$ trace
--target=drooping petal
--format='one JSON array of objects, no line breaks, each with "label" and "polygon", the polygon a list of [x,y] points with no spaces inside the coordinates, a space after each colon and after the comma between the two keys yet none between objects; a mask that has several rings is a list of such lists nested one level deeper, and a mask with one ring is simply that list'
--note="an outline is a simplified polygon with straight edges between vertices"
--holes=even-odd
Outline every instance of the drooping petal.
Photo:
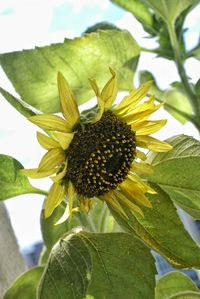
[{"label": "drooping petal", "polygon": [[59,143],[63,150],[66,150],[69,146],[74,136],[74,133],[66,133],[58,132],[54,132],[53,135],[55,138]]},{"label": "drooping petal", "polygon": [[87,213],[89,213],[90,210],[94,202],[94,200],[90,198],[81,197],[80,195],[79,199],[80,205],[81,210],[82,210]]},{"label": "drooping petal", "polygon": [[113,192],[108,192],[110,193],[107,193],[102,196],[102,200],[104,200],[113,207],[116,211],[120,213],[124,216],[126,217],[124,218],[128,218],[128,217],[125,212],[124,210],[116,198]]},{"label": "drooping petal", "polygon": [[40,145],[45,149],[49,150],[53,148],[59,148],[60,146],[60,144],[52,138],[48,136],[41,133],[42,132],[37,132],[37,138]]},{"label": "drooping petal", "polygon": [[70,221],[72,216],[73,204],[75,196],[75,190],[73,185],[71,181],[70,180],[68,185],[67,192],[67,205],[69,217],[69,221]]},{"label": "drooping petal", "polygon": [[151,203],[145,195],[143,190],[140,189],[138,184],[135,183],[131,180],[126,179],[121,185],[120,183],[120,187],[122,191],[125,196],[125,197],[129,198],[129,200],[133,201],[138,204],[141,205],[145,206],[149,208],[153,207],[152,206]]},{"label": "drooping petal", "polygon": [[64,165],[63,169],[58,172],[55,176],[51,177],[51,178],[54,182],[58,182],[59,181],[66,175],[67,169],[67,160],[64,164]]},{"label": "drooping petal", "polygon": [[135,123],[134,122],[131,126],[131,129],[138,135],[149,135],[154,133],[158,131],[166,124],[167,120],[157,120],[153,121],[143,121]]},{"label": "drooping petal", "polygon": [[114,111],[120,114],[123,112],[128,111],[130,107],[133,108],[134,108],[137,103],[145,97],[152,84],[152,81],[149,81],[143,84],[138,88],[132,91],[128,96],[124,97],[120,104],[117,105],[114,109]]},{"label": "drooping petal", "polygon": [[152,174],[153,172],[153,167],[149,164],[143,162],[139,162],[135,161],[131,164],[131,171],[135,172],[141,175],[144,174]]},{"label": "drooping petal", "polygon": [[116,98],[117,94],[117,81],[116,74],[110,67],[110,71],[112,75],[112,77],[106,84],[103,89],[101,93],[101,97],[103,101],[105,104],[105,109],[109,109],[113,106],[112,105]]},{"label": "drooping petal", "polygon": [[45,208],[44,212],[45,218],[49,217],[53,212],[56,207],[63,201],[65,193],[65,186],[64,186],[59,183],[54,183],[51,188],[48,196],[45,203]]},{"label": "drooping petal", "polygon": [[42,178],[47,177],[57,172],[57,169],[56,168],[46,171],[42,172],[38,172],[38,168],[34,168],[32,169],[20,169],[20,172],[25,175],[31,178],[35,178],[34,179],[38,178]]},{"label": "drooping petal", "polygon": [[136,158],[138,158],[144,161],[147,159],[145,158],[147,158],[145,153],[137,149],[136,152]]},{"label": "drooping petal", "polygon": [[140,177],[133,173],[129,172],[129,173],[126,179],[130,180],[136,184],[137,184],[137,187],[144,193],[157,194],[157,192],[143,181]]},{"label": "drooping petal", "polygon": [[115,190],[114,193],[117,198],[117,200],[121,202],[121,204],[125,206],[131,210],[133,212],[139,213],[143,218],[144,216],[144,215],[141,209],[127,198],[122,192]]},{"label": "drooping petal", "polygon": [[43,114],[41,115],[35,115],[28,118],[28,120],[45,130],[50,130],[63,132],[67,133],[71,131],[71,129],[68,125],[66,121],[62,118],[56,115],[47,114]]},{"label": "drooping petal", "polygon": [[[68,220],[69,216],[70,216],[69,211],[69,206],[67,203],[67,205],[62,216],[61,217],[55,224],[56,225],[58,225]],[[79,208],[77,207],[72,209],[72,213],[76,213],[79,212]]]},{"label": "drooping petal", "polygon": [[64,151],[60,148],[56,148],[49,150],[43,157],[38,167],[38,172],[41,172],[48,171],[54,168],[59,164],[63,162],[65,162],[66,158]]},{"label": "drooping petal", "polygon": [[80,115],[76,101],[72,92],[67,81],[64,77],[59,71],[58,73],[57,80],[58,84],[58,88],[61,106],[61,110],[68,124],[71,128],[71,129],[78,123],[80,119]]},{"label": "drooping petal", "polygon": [[153,137],[149,136],[137,136],[136,138],[137,146],[144,148],[146,148],[153,151],[158,152],[164,152],[169,151],[173,148],[169,143],[162,141],[159,140]]}]

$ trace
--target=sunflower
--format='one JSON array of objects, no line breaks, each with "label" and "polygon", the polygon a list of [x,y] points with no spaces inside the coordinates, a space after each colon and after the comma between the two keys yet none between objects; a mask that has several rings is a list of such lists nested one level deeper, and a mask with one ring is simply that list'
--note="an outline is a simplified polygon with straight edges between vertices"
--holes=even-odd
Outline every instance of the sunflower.
[{"label": "sunflower", "polygon": [[[141,206],[152,207],[147,195],[157,193],[141,179],[139,175],[152,172],[152,168],[149,164],[145,163],[146,157],[145,153],[137,148],[145,148],[157,152],[169,151],[172,147],[167,142],[160,141],[148,135],[156,132],[165,125],[166,120],[148,120],[149,116],[160,108],[161,104],[156,105],[153,96],[142,102],[151,85],[150,81],[145,83],[125,96],[119,104],[114,104],[117,93],[117,81],[115,72],[110,68],[111,77],[101,92],[95,80],[89,80],[97,98],[98,105],[84,113],[80,114],[73,94],[64,76],[59,71],[57,79],[61,110],[63,118],[57,115],[43,114],[29,117],[30,121],[44,130],[48,134],[37,133],[38,142],[47,152],[40,161],[38,168],[22,170],[24,174],[32,178],[40,178],[51,176],[53,183],[45,203],[45,217],[49,217],[57,206],[63,202],[66,195],[67,201],[65,211],[59,222],[64,221],[80,208],[89,212],[95,197],[106,202],[127,218],[124,207],[128,207],[133,213],[138,213],[143,216]],[[75,199],[79,207],[74,207]]]}]

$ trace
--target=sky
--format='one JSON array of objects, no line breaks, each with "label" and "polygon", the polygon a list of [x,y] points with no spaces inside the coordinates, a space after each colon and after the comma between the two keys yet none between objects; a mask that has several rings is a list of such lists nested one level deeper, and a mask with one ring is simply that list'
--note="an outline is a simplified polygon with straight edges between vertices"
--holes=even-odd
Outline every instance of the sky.
[{"label": "sky", "polygon": [[[155,47],[156,42],[148,40],[142,27],[131,14],[124,11],[107,0],[22,0],[18,1],[14,0],[1,0],[0,5],[0,34],[1,38],[0,53],[9,52],[41,46],[57,42],[61,42],[66,38],[72,38],[76,36],[80,36],[88,27],[94,25],[95,23],[105,21],[113,23],[120,28],[129,30],[139,44],[144,47]],[[29,122],[13,108],[0,96],[0,137],[1,153],[10,155],[18,160],[27,168],[36,167],[44,152],[36,141],[36,132],[37,128]],[[36,242],[41,240],[41,235],[39,221],[41,208],[43,203],[43,196],[32,194],[30,195],[20,196],[7,200],[6,204],[20,247],[25,248]],[[172,82],[179,79],[174,63],[160,58],[155,59],[155,55],[150,53],[142,53],[139,64],[138,70],[148,70],[152,72],[158,80],[159,86],[164,89]],[[166,112],[166,111],[162,110],[153,118],[165,118],[169,119],[168,123],[156,137],[164,139],[174,135],[184,133],[198,138],[198,133],[191,124],[182,125],[174,119]],[[185,26],[190,28],[186,34],[188,48],[192,48],[196,43],[199,37],[200,21],[199,23],[200,8],[200,4],[187,18]],[[187,61],[186,66],[187,72],[193,83],[198,80],[200,67],[200,63],[191,58]],[[15,95],[16,94],[14,89],[1,68],[0,69],[0,85]],[[48,178],[41,180],[31,180],[32,185],[48,190],[51,182]]]}]

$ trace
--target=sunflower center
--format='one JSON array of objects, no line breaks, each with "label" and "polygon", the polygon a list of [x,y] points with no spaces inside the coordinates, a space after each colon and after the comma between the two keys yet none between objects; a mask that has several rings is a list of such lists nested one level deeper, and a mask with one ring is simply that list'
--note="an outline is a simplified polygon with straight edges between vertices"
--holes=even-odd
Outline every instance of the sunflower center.
[{"label": "sunflower center", "polygon": [[105,112],[100,120],[94,124],[88,124],[83,127],[79,125],[68,150],[68,167],[66,177],[67,180],[71,180],[77,193],[87,197],[91,197],[101,195],[114,189],[122,182],[129,172],[131,163],[135,157],[135,151],[136,147],[135,138],[135,134],[131,130],[130,126],[118,119],[111,111]]}]

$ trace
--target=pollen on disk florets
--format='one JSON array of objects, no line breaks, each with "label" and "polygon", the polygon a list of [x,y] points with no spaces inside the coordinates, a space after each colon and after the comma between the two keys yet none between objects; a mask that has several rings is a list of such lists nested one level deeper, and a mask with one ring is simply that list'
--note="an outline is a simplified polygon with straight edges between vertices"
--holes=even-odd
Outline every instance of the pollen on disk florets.
[{"label": "pollen on disk florets", "polygon": [[135,156],[136,144],[134,131],[132,133],[130,126],[123,122],[111,112],[109,111],[104,113],[101,119],[97,122],[93,124],[87,124],[84,126],[79,125],[67,152],[68,158],[68,164],[66,177],[63,179],[71,180],[77,193],[87,197],[91,197],[101,195],[114,189],[124,180],[130,170],[130,166]]}]

